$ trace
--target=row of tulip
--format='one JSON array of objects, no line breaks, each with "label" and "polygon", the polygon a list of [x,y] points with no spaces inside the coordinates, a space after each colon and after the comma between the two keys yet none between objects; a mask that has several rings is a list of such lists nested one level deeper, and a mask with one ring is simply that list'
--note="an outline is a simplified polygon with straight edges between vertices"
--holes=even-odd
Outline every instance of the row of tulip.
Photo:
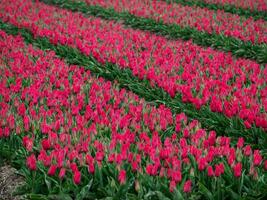
[{"label": "row of tulip", "polygon": [[205,2],[214,4],[214,3],[218,4],[227,5],[232,5],[236,7],[239,7],[252,10],[267,11],[267,2],[264,0],[242,0],[244,1],[236,0],[204,0]]},{"label": "row of tulip", "polygon": [[186,27],[188,26],[196,29],[199,31],[204,31],[209,33],[224,34],[224,35],[240,39],[244,41],[250,41],[253,43],[267,43],[267,22],[263,20],[254,20],[251,18],[247,19],[238,15],[227,13],[221,10],[210,10],[203,8],[192,6],[184,6],[175,3],[169,4],[163,1],[149,0],[140,0],[136,1],[126,0],[72,0],[78,2],[86,2],[88,5],[99,6],[106,8],[113,8],[117,12],[128,12],[131,14],[139,17],[150,18],[169,24],[177,24],[182,27]]},{"label": "row of tulip", "polygon": [[[45,51],[48,50],[53,50],[59,58],[64,59],[70,65],[86,66],[84,68],[89,70],[98,76],[117,83],[120,88],[124,88],[129,90],[157,106],[163,104],[172,110],[173,113],[177,113],[184,112],[188,116],[190,120],[197,119],[201,122],[202,126],[210,130],[215,130],[219,136],[229,136],[236,142],[238,137],[245,137],[247,144],[251,144],[255,148],[263,149],[267,144],[267,136],[264,130],[253,125],[252,127],[248,129],[244,127],[243,121],[236,117],[232,118],[229,118],[222,114],[217,112],[212,112],[209,107],[209,105],[200,107],[202,109],[196,109],[191,103],[182,103],[181,96],[177,95],[173,98],[161,88],[154,85],[152,86],[149,81],[139,79],[138,77],[133,75],[132,71],[128,68],[123,69],[116,65],[107,62],[104,64],[99,63],[93,56],[87,56],[75,48],[66,45],[56,44],[52,44],[47,38],[39,37],[34,37],[32,33],[28,30],[23,28],[18,28],[15,26],[10,24],[4,23],[0,19],[0,28],[9,34],[14,35],[20,34],[28,44],[32,44],[37,47]],[[8,150],[4,153],[12,153],[12,149],[7,147]],[[10,138],[13,139],[16,144],[16,138]]]},{"label": "row of tulip", "polygon": [[[261,197],[265,194],[267,163],[260,150],[254,150],[248,145],[244,145],[244,139],[240,137],[236,145],[232,145],[230,137],[218,137],[214,131],[206,131],[197,120],[189,121],[184,112],[174,115],[171,110],[162,105],[156,108],[134,94],[123,89],[118,89],[117,85],[91,75],[90,71],[74,65],[68,67],[63,60],[58,59],[53,51],[43,51],[25,43],[20,36],[13,37],[0,30],[0,70],[3,75],[0,80],[1,89],[0,116],[1,121],[0,140],[7,140],[11,136],[21,138],[24,150],[25,168],[30,187],[28,192],[34,192],[38,191],[46,195],[62,193],[71,197],[78,196],[82,199],[90,196],[95,198],[112,197],[125,198],[130,196],[137,198],[173,198],[178,196],[186,198],[193,197],[203,198],[212,194],[215,198]],[[168,190],[163,186],[169,184]]]},{"label": "row of tulip", "polygon": [[129,27],[136,29],[148,31],[174,40],[181,39],[186,41],[191,40],[195,44],[205,47],[209,47],[211,46],[215,49],[220,50],[226,52],[230,52],[236,57],[246,58],[250,59],[255,60],[259,63],[267,63],[267,46],[264,44],[254,44],[250,42],[243,41],[239,39],[233,37],[229,37],[221,34],[211,33],[200,31],[199,32],[196,28],[192,28],[188,26],[184,27],[174,23],[165,23],[162,21],[157,21],[151,18],[138,17],[138,16],[130,14],[129,12],[116,12],[113,8],[105,9],[104,7],[98,6],[89,5],[82,1],[54,0],[41,0],[41,2],[45,2],[46,4],[55,5],[62,8],[68,9],[74,12],[81,12],[88,16],[94,16],[102,18],[102,19],[118,21]]},{"label": "row of tulip", "polygon": [[205,49],[188,42],[166,40],[165,38],[140,31],[124,28],[121,24],[102,20],[97,18],[87,18],[78,13],[73,13],[69,11],[40,3],[34,3],[31,1],[14,1],[4,0],[0,6],[0,16],[3,20],[11,23],[19,27],[24,27],[30,29],[35,36],[48,37],[54,45],[58,43],[68,45],[77,48],[86,55],[92,55],[101,63],[109,62],[117,64],[122,68],[130,68],[134,75],[142,79],[148,79],[152,86],[156,84],[165,90],[173,97],[177,94],[182,94],[182,101],[194,104],[199,109],[204,105],[209,104],[212,111],[224,113],[228,117],[238,116],[245,121],[245,126],[249,129],[254,122],[258,127],[267,128],[267,96],[266,78],[267,68],[252,61],[241,59],[234,59],[231,55],[216,51],[209,48]]},{"label": "row of tulip", "polygon": [[[266,7],[266,3],[257,1],[247,1],[247,3],[241,6],[242,2],[246,2],[244,1],[231,1],[227,0],[227,2],[222,2],[222,0],[214,0],[216,1],[208,0],[205,1],[201,0],[164,0],[168,3],[176,3],[187,6],[195,6],[212,10],[222,10],[229,13],[236,14],[249,18],[251,17],[256,20],[258,19],[262,19],[267,20],[267,13],[265,10]],[[252,6],[248,6],[249,4],[253,4]]]}]

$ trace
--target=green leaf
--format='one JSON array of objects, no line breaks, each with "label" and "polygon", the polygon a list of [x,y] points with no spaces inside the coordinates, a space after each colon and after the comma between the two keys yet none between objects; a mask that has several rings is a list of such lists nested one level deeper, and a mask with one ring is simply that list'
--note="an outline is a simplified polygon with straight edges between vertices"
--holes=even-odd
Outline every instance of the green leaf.
[{"label": "green leaf", "polygon": [[173,199],[176,200],[184,200],[184,198],[179,189],[175,188],[173,192]]},{"label": "green leaf", "polygon": [[48,197],[44,196],[46,195],[36,194],[27,194],[26,197],[26,199],[31,200],[49,200]]},{"label": "green leaf", "polygon": [[160,191],[150,191],[144,195],[144,199],[155,199],[157,196],[157,199],[162,200],[169,200],[171,199],[167,197]]},{"label": "green leaf", "polygon": [[238,194],[231,189],[227,189],[227,192],[231,193],[230,194],[231,199],[235,200],[239,200],[242,199],[239,194]]},{"label": "green leaf", "polygon": [[93,179],[91,179],[88,184],[81,189],[80,193],[76,196],[76,200],[81,200],[85,198],[86,197],[90,196],[91,193],[90,190],[93,183]]},{"label": "green leaf", "polygon": [[48,198],[50,200],[72,200],[71,196],[67,194],[61,193],[57,195],[49,195]]},{"label": "green leaf", "polygon": [[198,184],[201,194],[207,198],[207,199],[211,200],[215,199],[214,198],[212,194],[202,183],[198,182]]}]

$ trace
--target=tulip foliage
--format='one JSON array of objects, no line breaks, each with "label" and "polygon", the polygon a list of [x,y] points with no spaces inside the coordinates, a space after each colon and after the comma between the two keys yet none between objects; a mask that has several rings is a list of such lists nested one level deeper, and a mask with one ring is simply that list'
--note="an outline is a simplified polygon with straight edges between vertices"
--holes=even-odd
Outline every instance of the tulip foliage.
[{"label": "tulip foliage", "polygon": [[[226,118],[244,120],[244,131],[255,127],[265,133],[267,126],[266,67],[250,60],[232,57],[232,55],[196,45],[191,42],[169,40],[162,36],[125,27],[121,23],[88,16],[40,2],[3,0],[0,5],[0,115],[0,155],[11,161],[25,179],[25,184],[18,189],[18,193],[26,195],[26,199],[265,199],[267,192],[267,153],[264,143],[258,146],[245,141],[252,136],[232,137],[218,133],[187,114],[200,111],[204,107],[208,107],[211,113],[219,113]],[[128,80],[136,80],[136,88],[143,82],[152,92],[162,90],[168,101],[155,101],[157,97],[142,99],[142,89],[127,87]],[[180,95],[181,105],[189,104],[194,106],[194,110],[182,112],[172,109],[169,102]],[[117,74],[110,66],[117,66]],[[127,69],[132,75],[124,73]],[[127,82],[121,81],[121,75]]]}]

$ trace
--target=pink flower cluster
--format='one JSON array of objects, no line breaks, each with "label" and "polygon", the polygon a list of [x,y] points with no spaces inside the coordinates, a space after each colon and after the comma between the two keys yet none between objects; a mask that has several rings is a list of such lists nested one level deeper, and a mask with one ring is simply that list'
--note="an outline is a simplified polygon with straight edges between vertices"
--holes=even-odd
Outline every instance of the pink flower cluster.
[{"label": "pink flower cluster", "polygon": [[151,18],[157,20],[161,20],[165,23],[177,24],[182,27],[190,27],[195,28],[200,31],[204,31],[210,33],[223,34],[227,36],[234,37],[240,39],[244,41],[250,41],[254,43],[267,43],[267,23],[263,20],[256,20],[256,21],[251,18],[247,19],[234,14],[227,13],[221,10],[216,11],[198,7],[184,6],[175,3],[169,4],[163,1],[153,0],[139,0],[135,1],[127,0],[73,0],[80,2],[85,2],[89,5],[99,5],[106,8],[114,8],[118,12],[126,11],[132,14],[140,17]]},{"label": "pink flower cluster", "polygon": [[234,59],[230,53],[225,53],[208,48],[203,48],[190,42],[178,41],[171,41],[159,36],[146,32],[125,28],[121,24],[110,21],[105,21],[98,18],[87,18],[79,13],[73,13],[69,11],[40,3],[34,3],[29,0],[25,1],[3,0],[0,6],[0,18],[19,27],[27,28],[33,32],[35,36],[48,37],[53,44],[62,44],[77,48],[86,55],[92,55],[101,63],[109,62],[117,64],[120,68],[130,68],[134,75],[140,78],[149,80],[152,86],[157,85],[162,88],[173,97],[177,94],[182,94],[182,102],[192,103],[198,109],[207,104],[210,106],[211,111],[223,113],[228,117],[237,116],[244,120],[247,128],[250,128],[254,122],[258,127],[267,128],[267,67],[262,66],[252,61],[244,59]]},{"label": "pink flower cluster", "polygon": [[[26,163],[29,169],[34,171],[38,170],[37,162],[46,167],[48,176],[57,176],[61,179],[68,178],[71,173],[74,184],[79,184],[87,174],[82,174],[81,168],[87,168],[89,174],[94,174],[96,167],[114,165],[118,173],[118,182],[123,185],[127,180],[127,172],[125,166],[131,166],[129,173],[140,173],[152,176],[166,177],[169,181],[171,190],[184,180],[184,192],[190,192],[193,186],[193,178],[187,179],[185,174],[192,173],[196,176],[201,171],[205,172],[210,177],[219,177],[224,175],[226,166],[231,168],[232,178],[239,178],[244,170],[247,176],[257,180],[264,167],[267,171],[266,163],[259,150],[252,150],[249,145],[245,146],[243,138],[239,139],[236,146],[231,145],[229,137],[217,137],[214,131],[208,132],[204,130],[196,120],[189,122],[185,114],[172,115],[171,111],[162,105],[157,108],[149,104],[132,93],[125,90],[119,90],[116,85],[102,79],[91,76],[89,71],[85,71],[83,67],[69,66],[55,56],[53,51],[42,51],[31,46],[27,46],[20,36],[13,37],[0,30],[0,71],[3,76],[0,80],[2,101],[0,103],[0,138],[5,137],[11,134],[16,134],[22,137],[23,144],[29,155],[26,159]],[[174,130],[167,135],[168,130]]]},{"label": "pink flower cluster", "polygon": [[226,5],[232,5],[238,8],[243,8],[252,10],[267,11],[267,1],[265,0],[241,0],[243,1],[237,0],[203,0],[207,3],[217,4]]}]

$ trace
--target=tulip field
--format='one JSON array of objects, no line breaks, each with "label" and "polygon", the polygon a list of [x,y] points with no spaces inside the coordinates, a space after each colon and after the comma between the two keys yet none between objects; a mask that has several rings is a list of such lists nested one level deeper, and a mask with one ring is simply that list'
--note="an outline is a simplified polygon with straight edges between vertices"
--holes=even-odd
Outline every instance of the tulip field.
[{"label": "tulip field", "polygon": [[[63,200],[101,199],[158,200],[202,199],[217,200],[229,199],[244,200],[267,199],[267,0],[261,0],[99,0],[0,0],[0,199]],[[12,174],[20,177],[20,184],[10,192],[4,193],[3,183],[5,171],[1,172],[1,165],[6,170],[12,166]]]}]

